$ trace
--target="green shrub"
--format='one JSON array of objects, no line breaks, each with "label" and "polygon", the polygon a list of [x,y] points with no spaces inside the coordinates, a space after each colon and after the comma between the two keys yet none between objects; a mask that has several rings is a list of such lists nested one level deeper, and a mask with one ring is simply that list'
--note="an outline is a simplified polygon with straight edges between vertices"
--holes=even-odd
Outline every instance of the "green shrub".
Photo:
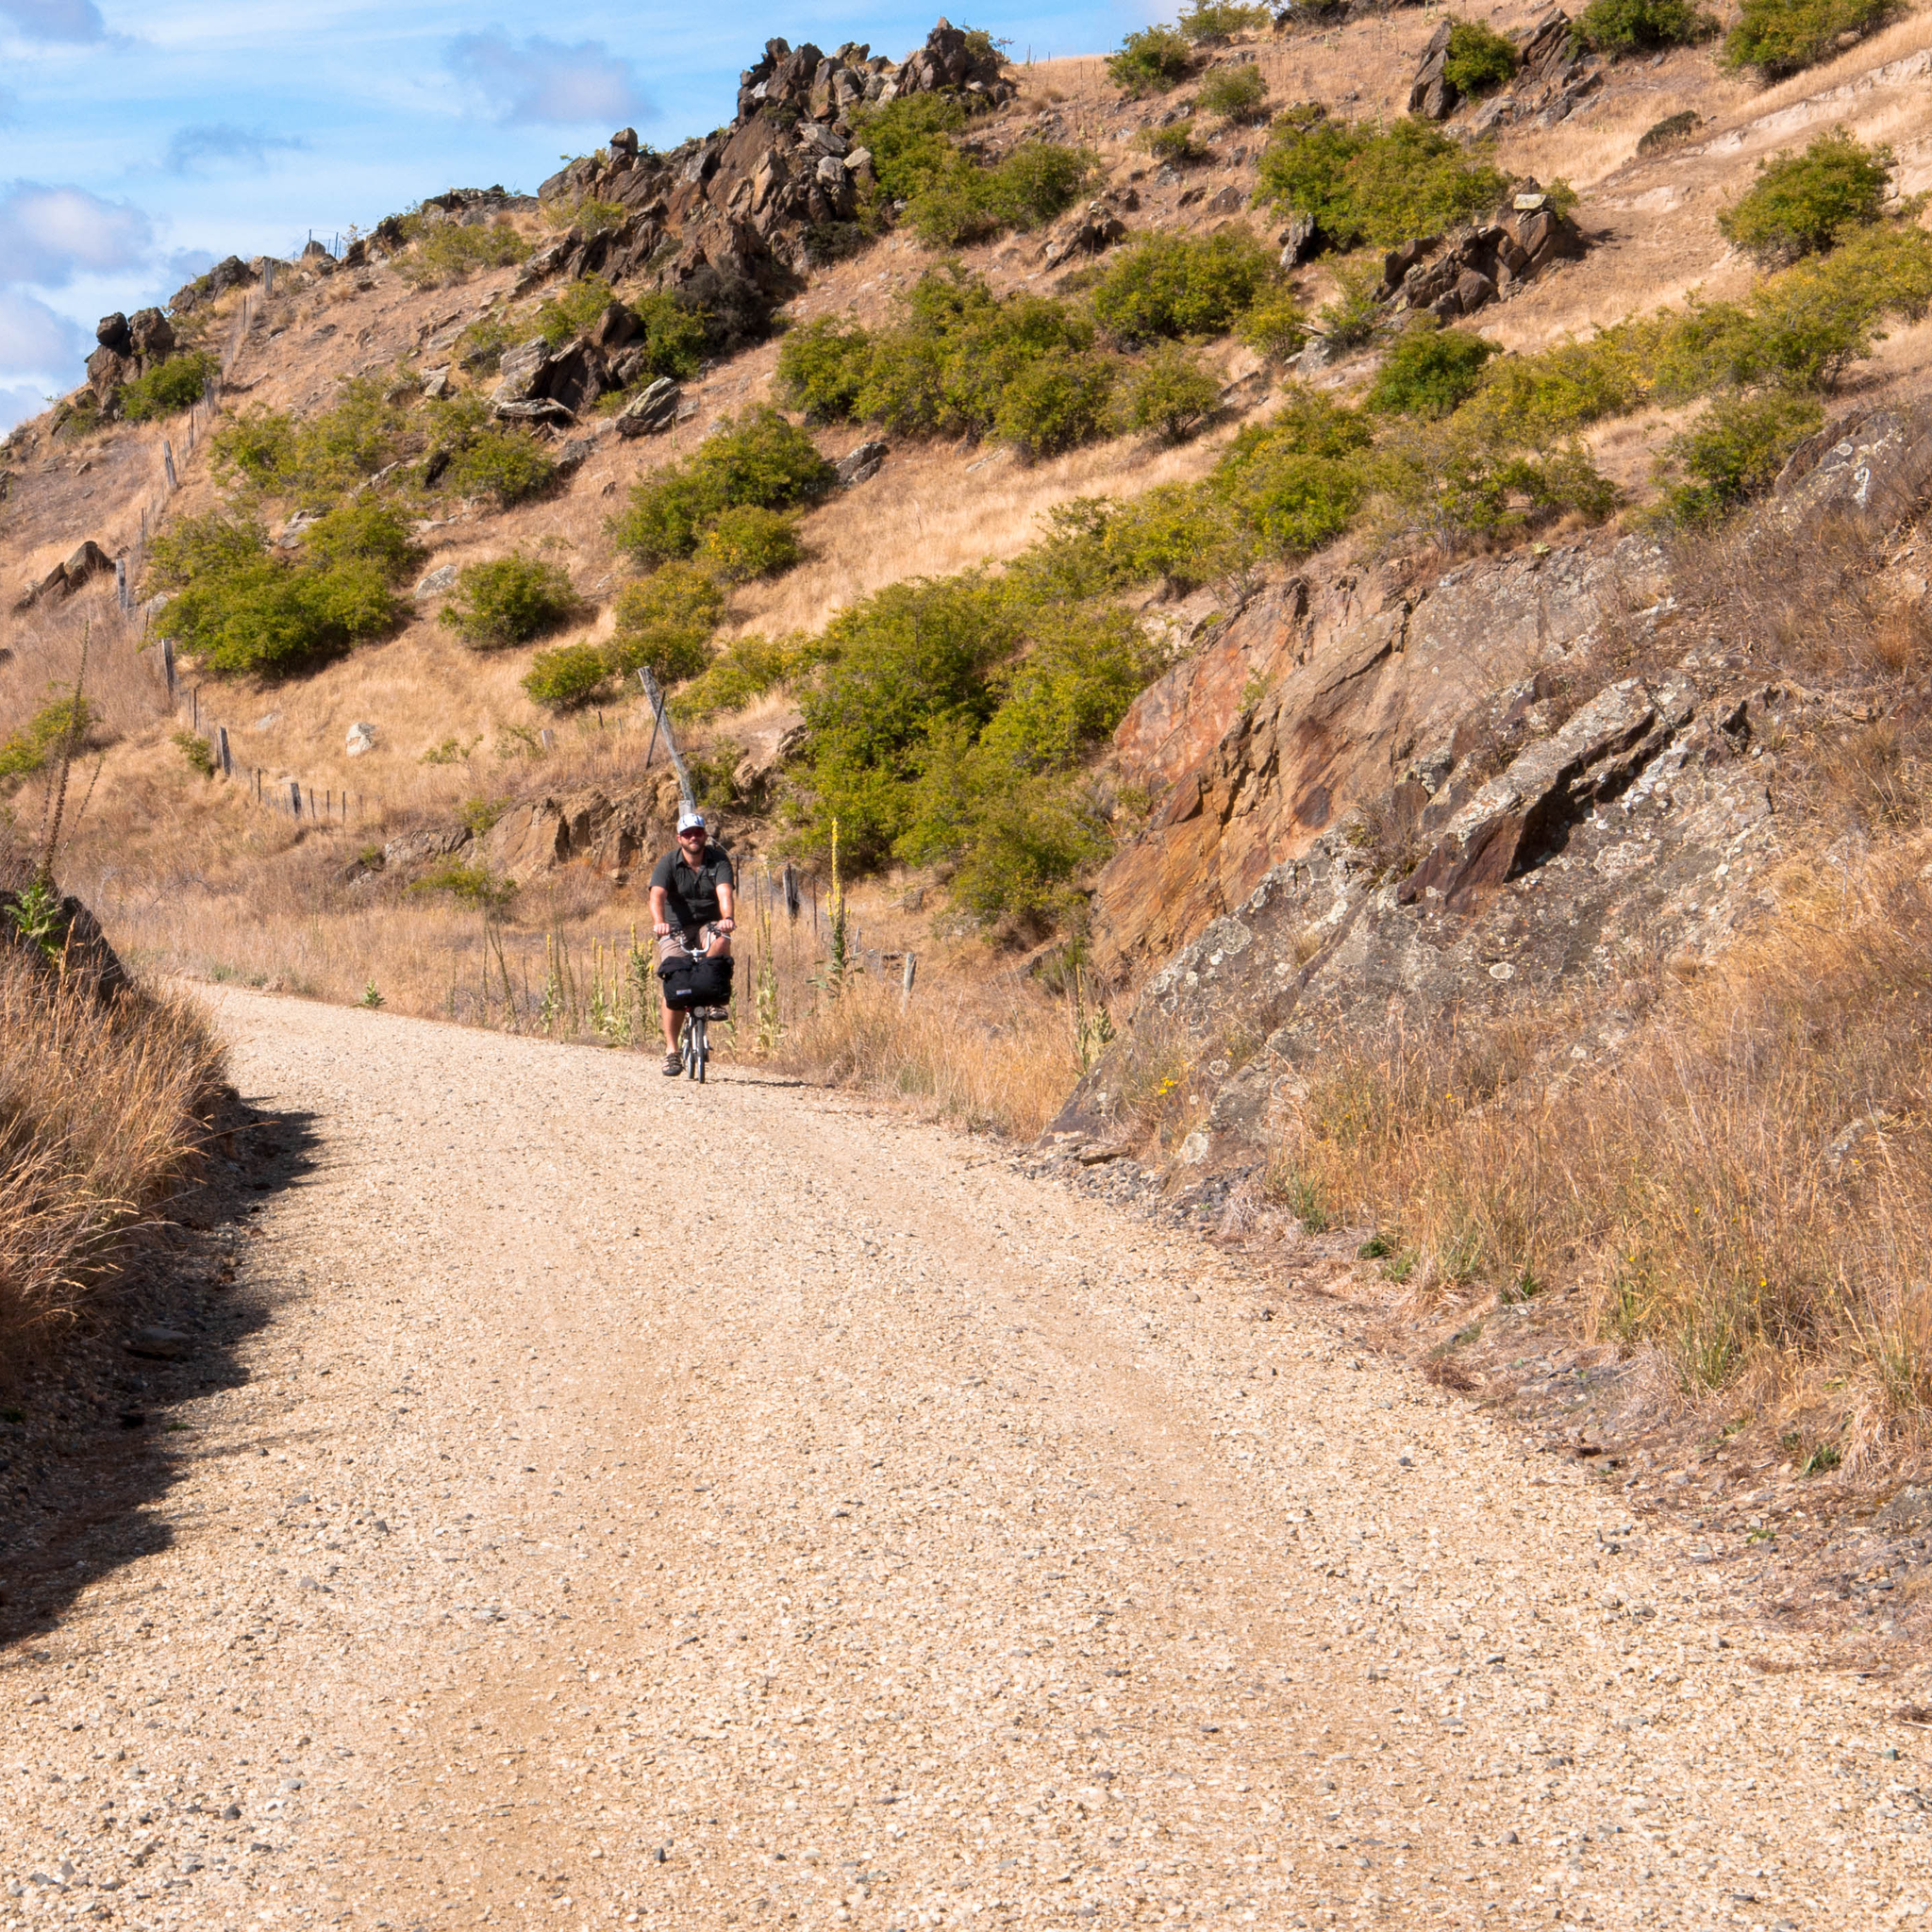
[{"label": "green shrub", "polygon": [[1412,238],[1438,234],[1490,210],[1508,193],[1508,178],[1433,125],[1412,118],[1399,119],[1386,128],[1331,121],[1320,108],[1298,108],[1278,118],[1258,163],[1256,200],[1281,210],[1311,214],[1328,244],[1344,248],[1363,241],[1384,249]]},{"label": "green shrub", "polygon": [[522,688],[532,700],[558,711],[577,708],[608,694],[613,672],[603,651],[590,642],[576,642],[535,653],[530,669],[521,680]]},{"label": "green shrub", "polygon": [[857,140],[871,153],[879,193],[886,201],[910,201],[956,165],[958,145],[950,138],[966,125],[966,107],[955,96],[937,93],[909,94],[886,105],[856,108],[850,117]]},{"label": "green shrub", "polygon": [[447,892],[463,906],[490,914],[501,913],[519,891],[516,881],[495,877],[485,865],[449,858],[406,888],[409,893]]},{"label": "green shrub", "polygon": [[360,562],[375,566],[388,582],[397,582],[421,564],[424,556],[401,512],[375,495],[365,494],[331,509],[304,530],[301,540],[301,555],[310,566],[331,568]]},{"label": "green shrub", "polygon": [[1261,120],[1266,110],[1267,88],[1257,65],[1250,62],[1215,71],[1205,79],[1196,97],[1199,108],[1230,125],[1246,125]]},{"label": "green shrub", "polygon": [[1179,32],[1194,44],[1225,40],[1243,32],[1267,32],[1273,23],[1273,13],[1267,6],[1232,4],[1230,0],[1192,0],[1179,11],[1176,24]]},{"label": "green shrub", "polygon": [[1114,84],[1129,96],[1169,92],[1192,73],[1193,56],[1190,42],[1180,34],[1164,26],[1154,25],[1126,34],[1120,49],[1107,58],[1107,70]]},{"label": "green shrub", "polygon": [[1333,298],[1318,309],[1316,320],[1324,340],[1335,348],[1349,349],[1364,346],[1374,339],[1387,325],[1388,316],[1380,299],[1384,275],[1379,261],[1341,263],[1335,271],[1337,290]]},{"label": "green shrub", "polygon": [[97,716],[85,699],[69,694],[57,696],[38,709],[27,723],[0,740],[0,781],[28,776],[42,769],[71,740],[77,746]]},{"label": "green shrub", "polygon": [[1068,611],[1048,607],[1029,614],[1030,649],[993,680],[1000,703],[980,735],[979,744],[1009,770],[1029,773],[1068,770],[1107,739],[1158,668],[1149,638],[1133,612],[1115,607]]},{"label": "green shrub", "polygon": [[1434,418],[1449,414],[1477,389],[1486,361],[1499,352],[1499,346],[1471,332],[1441,327],[1432,318],[1413,321],[1387,356],[1365,400],[1365,408],[1374,412]]},{"label": "green shrub", "polygon": [[702,721],[722,713],[741,709],[779,685],[819,661],[813,641],[801,634],[774,641],[755,633],[732,642],[711,659],[701,674],[679,693],[679,715]]},{"label": "green shrub", "polygon": [[777,387],[785,401],[815,423],[835,422],[857,414],[858,399],[864,386],[872,341],[871,335],[860,326],[828,315],[788,332],[780,341],[776,370]]},{"label": "green shrub", "polygon": [[570,620],[582,608],[565,572],[557,565],[513,552],[504,558],[465,565],[458,574],[456,592],[440,613],[440,623],[456,630],[473,648],[489,649],[523,644]]},{"label": "green shrub", "polygon": [[1270,361],[1283,362],[1296,354],[1306,343],[1309,332],[1306,313],[1287,284],[1280,281],[1259,294],[1235,325],[1237,337]]},{"label": "green shrub", "polygon": [[494,309],[467,325],[455,343],[456,360],[465,370],[478,376],[499,373],[503,353],[524,338],[520,325],[514,327],[507,311]]},{"label": "green shrub", "polygon": [[697,375],[712,331],[708,312],[691,307],[675,291],[659,291],[642,295],[630,305],[642,328],[646,375],[651,377],[667,376],[684,380]]},{"label": "green shrub", "polygon": [[341,379],[332,407],[300,422],[289,414],[255,408],[221,425],[212,434],[210,465],[218,480],[316,505],[363,482],[408,453],[411,425],[404,408],[390,399],[387,383],[371,375]]},{"label": "green shrub", "polygon": [[873,332],[824,322],[799,331],[780,347],[779,386],[787,400],[820,417],[842,415],[879,423],[902,434],[999,436],[1031,455],[1062,447],[1104,431],[1115,372],[1112,360],[1094,349],[1092,322],[1072,306],[1036,295],[995,296],[978,277],[952,267],[927,273],[906,298],[901,324]]},{"label": "green shrub", "polygon": [[1692,44],[1712,37],[1718,30],[1717,19],[1685,0],[1591,0],[1573,24],[1574,42],[1608,56],[1646,53],[1672,46]]},{"label": "green shrub", "polygon": [[1128,378],[1125,394],[1125,416],[1128,425],[1137,430],[1158,430],[1169,442],[1179,442],[1208,420],[1219,404],[1221,383],[1215,375],[1202,366],[1194,356],[1178,343],[1167,343],[1156,351]]},{"label": "green shrub", "polygon": [[1891,0],[1741,0],[1740,17],[1725,38],[1723,52],[1726,65],[1756,68],[1768,82],[1796,73],[1829,57],[1843,38],[1861,39],[1880,26],[1897,11]]},{"label": "green shrub", "polygon": [[614,631],[606,651],[612,673],[627,679],[647,667],[663,686],[678,683],[704,672],[709,659],[709,641],[724,614],[724,599],[715,580],[705,571],[690,563],[670,562],[622,591],[614,606]]},{"label": "green shrub", "polygon": [[1841,126],[1817,136],[1801,156],[1783,152],[1759,166],[1755,182],[1735,205],[1718,214],[1718,225],[1726,239],[1768,263],[1784,263],[1828,249],[1845,231],[1877,222],[1896,161],[1890,146],[1866,147]]},{"label": "green shrub", "polygon": [[1008,567],[1008,579],[1036,606],[1069,605],[1129,587],[1158,581],[1181,594],[1247,560],[1242,535],[1226,504],[1211,490],[1193,485],[1160,485],[1125,503],[1108,498],[1071,500],[1046,511],[1047,533]]},{"label": "green shrub", "polygon": [[1391,525],[1407,535],[1424,534],[1445,547],[1516,535],[1572,512],[1596,522],[1615,509],[1620,495],[1575,443],[1547,451],[1524,451],[1517,441],[1496,436],[1493,425],[1462,411],[1435,423],[1405,422],[1374,453],[1374,476]]},{"label": "green shrub", "polygon": [[1141,144],[1157,160],[1173,167],[1186,167],[1208,158],[1208,152],[1195,143],[1192,118],[1184,118],[1168,125],[1148,129],[1141,138]]},{"label": "green shrub", "polygon": [[558,348],[578,336],[587,333],[602,317],[615,297],[608,282],[600,275],[591,275],[568,282],[540,304],[534,318],[535,332],[553,348]]},{"label": "green shrub", "polygon": [[646,566],[693,554],[709,524],[726,509],[745,506],[768,509],[801,508],[818,499],[830,486],[835,474],[807,434],[769,408],[759,408],[717,429],[690,456],[633,487],[627,509],[611,525],[615,542]]},{"label": "green shrub", "polygon": [[508,222],[471,225],[448,220],[419,226],[415,241],[396,261],[397,274],[417,288],[440,287],[464,279],[477,271],[521,262],[530,252],[530,245]]},{"label": "green shrub", "polygon": [[577,227],[588,237],[594,237],[623,225],[631,212],[621,203],[601,201],[588,194],[576,204],[564,225]]},{"label": "green shrub", "polygon": [[155,622],[158,629],[211,673],[287,673],[393,629],[407,612],[393,590],[398,558],[412,555],[399,521],[381,507],[357,505],[323,520],[292,560],[271,554],[260,524],[217,511],[176,524],[157,539],[150,553],[149,580],[154,588],[174,592]]},{"label": "green shrub", "polygon": [[1461,18],[1452,18],[1442,75],[1464,98],[1479,98],[1507,84],[1515,74],[1518,62],[1513,43],[1482,23]]},{"label": "green shrub", "polygon": [[1822,425],[1823,408],[1814,397],[1774,391],[1753,396],[1722,398],[1712,403],[1682,432],[1666,444],[1658,471],[1666,475],[1674,470],[1686,478],[1667,490],[1661,508],[1667,520],[1685,525],[1708,524],[1735,506],[1768,491],[1793,449]]},{"label": "green shrub", "polygon": [[1364,458],[1374,432],[1362,414],[1297,385],[1270,423],[1245,428],[1229,443],[1209,484],[1258,547],[1276,556],[1296,557],[1314,551],[1341,535],[1351,524],[1369,493]]},{"label": "green shrub", "polygon": [[778,512],[749,505],[723,510],[708,525],[695,554],[698,565],[721,582],[737,583],[778,575],[797,565],[805,556],[794,519]]},{"label": "green shrub", "polygon": [[171,735],[171,741],[180,753],[192,771],[205,779],[211,779],[221,768],[208,742],[199,733],[187,729],[178,729]]},{"label": "green shrub", "polygon": [[541,444],[525,428],[492,420],[487,403],[473,394],[432,406],[431,451],[425,474],[435,474],[438,486],[465,497],[489,496],[505,509],[542,493],[555,483],[558,468]]},{"label": "green shrub", "polygon": [[201,399],[208,380],[220,375],[219,358],[206,351],[172,357],[122,387],[118,397],[121,413],[129,422],[143,422],[186,409]]},{"label": "green shrub", "polygon": [[1100,324],[1117,339],[1128,343],[1160,338],[1211,337],[1223,334],[1275,282],[1275,259],[1244,225],[1232,224],[1203,239],[1166,233],[1150,234],[1123,250],[1092,293],[1093,310]]},{"label": "green shrub", "polygon": [[1065,350],[1042,356],[1021,366],[1001,388],[992,432],[1029,460],[1064,452],[1104,435],[1108,427],[1116,368],[1108,358],[1091,354]]}]

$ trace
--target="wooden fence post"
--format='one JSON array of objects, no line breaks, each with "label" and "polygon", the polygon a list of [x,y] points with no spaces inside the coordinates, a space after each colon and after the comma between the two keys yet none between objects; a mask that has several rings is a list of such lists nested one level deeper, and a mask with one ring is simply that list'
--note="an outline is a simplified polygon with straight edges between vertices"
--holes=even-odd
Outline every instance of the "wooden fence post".
[{"label": "wooden fence post", "polygon": [[217,726],[217,756],[225,777],[232,778],[233,770],[227,728],[224,725]]},{"label": "wooden fence post", "polygon": [[299,780],[291,779],[289,781],[290,800],[290,807],[292,817],[299,819],[302,811],[301,797],[302,789]]},{"label": "wooden fence post", "polygon": [[913,991],[916,974],[916,955],[908,951],[905,957],[902,979],[902,1005],[908,1003]]}]

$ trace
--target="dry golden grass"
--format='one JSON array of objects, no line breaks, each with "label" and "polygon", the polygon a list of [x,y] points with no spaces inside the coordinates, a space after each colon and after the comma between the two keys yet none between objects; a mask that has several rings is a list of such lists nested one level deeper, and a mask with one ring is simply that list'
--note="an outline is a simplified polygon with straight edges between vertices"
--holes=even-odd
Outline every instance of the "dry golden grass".
[{"label": "dry golden grass", "polygon": [[15,944],[0,944],[0,1341],[11,1343],[73,1320],[88,1296],[123,1259],[141,1226],[157,1215],[196,1164],[206,1111],[221,1085],[222,1053],[201,1014],[185,999],[137,988],[104,1005],[76,974],[65,982],[33,966]]},{"label": "dry golden grass", "polygon": [[1840,1382],[1847,1463],[1932,1419],[1932,1124],[1924,1104],[1932,1058],[1932,894],[1910,863],[1875,867],[1861,883],[1789,901],[1774,926],[1690,987],[1666,990],[1617,1065],[1582,1079],[1550,1072],[1570,1034],[1559,1012],[1524,1024],[1339,1049],[1325,1057],[1281,1142],[1276,1191],[1312,1219],[1328,1213],[1374,1224],[1421,1292],[1474,1279],[1520,1295],[1559,1280],[1582,1288],[1595,1334],[1660,1347],[1692,1392],[1749,1385],[1760,1400],[1815,1400],[1826,1381]]}]

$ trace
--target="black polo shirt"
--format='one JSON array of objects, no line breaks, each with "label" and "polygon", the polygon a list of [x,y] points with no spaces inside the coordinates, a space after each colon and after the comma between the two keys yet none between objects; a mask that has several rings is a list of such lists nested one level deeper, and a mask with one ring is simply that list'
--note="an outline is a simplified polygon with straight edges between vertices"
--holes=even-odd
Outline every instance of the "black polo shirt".
[{"label": "black polo shirt", "polygon": [[720,846],[708,841],[695,869],[686,859],[681,847],[660,858],[651,877],[651,889],[663,888],[667,893],[667,920],[675,926],[691,927],[714,922],[721,917],[718,886],[735,886],[735,874],[728,854]]}]

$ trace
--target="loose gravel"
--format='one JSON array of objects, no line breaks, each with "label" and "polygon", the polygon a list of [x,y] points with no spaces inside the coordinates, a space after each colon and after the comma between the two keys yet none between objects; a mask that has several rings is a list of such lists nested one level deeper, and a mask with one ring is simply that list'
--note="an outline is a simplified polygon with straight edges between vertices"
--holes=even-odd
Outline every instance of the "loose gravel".
[{"label": "loose gravel", "polygon": [[654,1058],[548,1045],[353,1010],[227,992],[218,1002],[243,1095],[316,1136],[315,1164],[263,1205],[237,1262],[271,1314],[234,1344],[242,1374],[174,1408],[175,1474],[136,1554],[78,1588],[53,1631],[0,1652],[0,1925],[89,1920],[140,1927],[1346,1924],[1881,1925],[1925,1909],[1920,1729],[1893,1718],[1899,1688],[1834,1668],[1827,1643],[1755,1629],[1668,1535],[1640,1537],[1614,1491],[1529,1455],[1487,1416],[1381,1361],[1193,1238],[1150,1226],[944,1132],[729,1069],[704,1090],[663,1078]]}]

